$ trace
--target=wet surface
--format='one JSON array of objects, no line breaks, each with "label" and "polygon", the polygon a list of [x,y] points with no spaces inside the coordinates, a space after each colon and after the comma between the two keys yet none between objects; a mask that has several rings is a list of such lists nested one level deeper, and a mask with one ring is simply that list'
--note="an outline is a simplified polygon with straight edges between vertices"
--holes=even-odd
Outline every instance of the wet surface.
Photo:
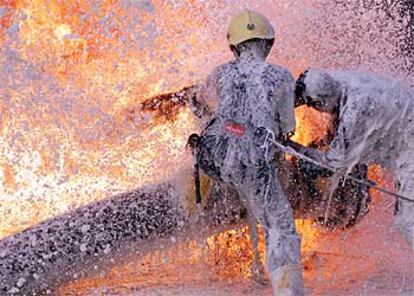
[{"label": "wet surface", "polygon": [[[245,295],[270,296],[272,292],[270,285],[265,286],[252,282],[249,266],[252,258],[247,229],[239,229],[222,233],[208,238],[206,242],[193,241],[174,243],[170,242],[151,246],[161,250],[148,253],[144,258],[131,258],[127,263],[118,265],[103,274],[98,273],[79,281],[74,280],[60,289],[58,295]],[[360,295],[379,295],[383,296],[410,295],[414,292],[414,268],[413,253],[409,251],[408,246],[398,232],[390,228],[392,215],[389,213],[384,216],[384,211],[388,211],[387,206],[383,204],[374,207],[365,219],[359,225],[345,231],[327,232],[310,224],[306,221],[297,221],[297,225],[302,236],[303,244],[302,250],[305,281],[308,295],[327,295],[331,296]],[[263,241],[260,248],[263,254]]]}]

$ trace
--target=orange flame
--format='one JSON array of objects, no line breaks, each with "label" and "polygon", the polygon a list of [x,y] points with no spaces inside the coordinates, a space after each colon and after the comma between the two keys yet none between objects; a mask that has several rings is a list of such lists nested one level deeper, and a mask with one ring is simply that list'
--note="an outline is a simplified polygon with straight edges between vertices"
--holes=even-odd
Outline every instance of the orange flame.
[{"label": "orange flame", "polygon": [[[192,84],[218,63],[228,59],[231,53],[227,49],[223,26],[208,19],[209,12],[205,5],[194,1],[187,5],[178,5],[164,1],[84,1],[13,0],[0,2],[6,10],[0,16],[0,42],[2,50],[0,62],[8,71],[0,72],[1,85],[0,90],[0,140],[0,177],[1,215],[5,218],[0,221],[0,238],[14,233],[61,213],[107,196],[135,188],[149,182],[156,182],[174,173],[182,164],[184,157],[184,146],[187,135],[197,129],[188,110],[184,110],[174,121],[161,126],[151,119],[138,117],[127,121],[126,111],[140,104],[145,98]],[[220,38],[204,38],[211,35],[211,29],[222,33]],[[224,7],[218,0],[211,5],[218,11]],[[211,56],[207,62],[205,56]]]},{"label": "orange flame", "polygon": [[[134,124],[125,119],[125,110],[140,103],[144,99],[168,89],[165,78],[157,77],[161,70],[168,77],[167,65],[161,59],[166,53],[173,56],[182,55],[181,51],[170,46],[165,34],[144,39],[153,42],[154,51],[163,49],[158,60],[148,54],[148,50],[125,46],[125,42],[132,42],[136,32],[146,35],[156,34],[158,30],[175,30],[178,24],[161,23],[142,7],[124,7],[117,1],[104,1],[97,7],[83,1],[36,1],[6,1],[7,13],[1,17],[1,44],[15,52],[15,58],[9,61],[6,55],[0,56],[0,62],[14,66],[14,77],[6,77],[0,95],[8,98],[0,103],[2,114],[0,123],[1,179],[1,207],[0,238],[16,232],[66,211],[112,194],[130,190],[147,183],[159,181],[166,178],[176,169],[182,165],[187,135],[194,129],[193,118],[188,110],[181,112],[174,121],[161,125],[149,118],[136,118]],[[174,8],[161,2],[153,5],[162,6],[166,16],[175,14]],[[17,25],[18,30],[4,34],[11,24]],[[125,23],[134,30],[128,33],[121,31]],[[184,85],[182,76],[173,87]],[[134,20],[131,16],[134,9],[138,20]],[[140,26],[149,27],[144,32]]]},{"label": "orange flame", "polygon": [[[117,287],[132,287],[141,289],[150,286],[177,285],[185,282],[188,287],[197,283],[204,285],[206,281],[234,281],[248,279],[252,276],[250,268],[253,258],[253,253],[248,228],[243,228],[226,231],[212,236],[207,239],[205,244],[195,241],[174,244],[163,250],[152,252],[142,257],[133,259],[127,263],[116,266],[107,273],[72,282],[59,289],[58,295],[66,295],[75,290],[80,294],[89,294],[91,290],[99,290],[106,286],[112,290]],[[318,230],[312,226],[311,221],[297,220],[296,225],[302,238],[302,253],[306,254],[315,247],[316,240],[318,236]],[[265,248],[263,235],[260,230],[259,243],[259,249],[261,260],[265,265]],[[306,270],[304,276],[309,276],[310,270]],[[139,265],[139,271],[136,270]]]},{"label": "orange flame", "polygon": [[[135,188],[149,182],[156,182],[166,178],[184,161],[183,150],[187,137],[196,126],[188,109],[180,113],[174,121],[159,124],[151,118],[135,118],[126,121],[125,110],[138,105],[145,98],[191,84],[208,70],[229,57],[221,26],[210,22],[202,2],[189,1],[191,12],[186,5],[179,6],[160,0],[151,1],[153,6],[142,7],[126,6],[121,1],[105,0],[94,6],[93,1],[1,0],[0,7],[5,7],[5,12],[0,15],[0,63],[11,71],[0,74],[0,157],[0,217],[0,239],[64,212],[104,197]],[[210,252],[207,261],[214,266],[216,256],[228,259],[225,268],[215,269],[219,275],[248,277],[251,253],[247,229],[224,232],[207,240]],[[297,109],[298,129],[294,140],[304,144],[323,137],[329,125],[329,118],[304,108]],[[319,258],[311,252],[321,245],[319,231],[308,221],[297,221],[297,227],[303,238],[303,252],[307,269],[316,268]],[[134,263],[129,265],[116,267],[105,280],[111,279],[115,282],[129,269],[131,277],[124,280],[139,282],[139,276],[134,276]],[[204,249],[193,242],[177,247],[185,250],[192,249],[191,263],[199,262]],[[213,27],[222,33],[222,39],[208,39],[187,32],[203,32],[204,27]],[[175,245],[172,250],[177,263],[162,269],[173,274],[181,263]],[[291,68],[297,69],[304,68],[305,61],[295,61]],[[156,261],[147,256],[139,261],[153,265]],[[66,291],[81,290],[81,282],[69,287]],[[90,288],[100,280],[89,280],[82,283]],[[214,7],[218,12],[225,2],[214,1]],[[211,52],[216,53],[208,62],[200,63]],[[162,11],[162,18],[154,18],[153,10]],[[382,178],[373,167],[369,174]],[[240,265],[234,264],[233,259],[242,259]]]}]

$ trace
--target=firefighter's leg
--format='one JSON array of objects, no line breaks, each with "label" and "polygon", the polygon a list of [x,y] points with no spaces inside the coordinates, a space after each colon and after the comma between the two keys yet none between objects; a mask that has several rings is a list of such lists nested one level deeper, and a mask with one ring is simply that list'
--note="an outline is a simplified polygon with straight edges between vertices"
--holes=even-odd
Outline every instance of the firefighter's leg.
[{"label": "firefighter's leg", "polygon": [[279,181],[275,177],[275,170],[270,166],[257,171],[252,177],[250,184],[245,184],[242,189],[249,207],[255,217],[261,223],[265,236],[268,269],[272,282],[274,296],[299,296],[304,295],[304,289],[302,272],[302,268],[300,262],[300,239],[296,232],[292,211],[291,207],[281,188]]},{"label": "firefighter's leg", "polygon": [[266,282],[264,267],[260,260],[260,256],[258,248],[259,240],[257,223],[259,222],[256,219],[252,214],[253,213],[248,213],[247,217],[250,235],[252,245],[253,259],[251,268],[253,279],[257,282],[261,284],[267,284],[267,280]]},{"label": "firefighter's leg", "polygon": [[[413,240],[414,234],[414,203],[408,201],[398,200],[396,215],[394,224],[401,232],[409,243],[411,248],[414,250]],[[414,152],[410,150],[406,152],[401,159],[401,163],[399,165],[397,174],[400,185],[399,193],[402,195],[411,199],[414,199]]]}]

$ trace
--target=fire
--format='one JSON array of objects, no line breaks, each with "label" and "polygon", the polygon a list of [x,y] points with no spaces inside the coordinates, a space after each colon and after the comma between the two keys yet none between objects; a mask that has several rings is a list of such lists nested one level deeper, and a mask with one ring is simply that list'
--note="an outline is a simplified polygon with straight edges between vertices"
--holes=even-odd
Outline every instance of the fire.
[{"label": "fire", "polygon": [[[150,118],[126,119],[126,111],[137,106],[145,99],[159,93],[175,90],[194,83],[215,65],[229,58],[230,53],[225,45],[225,32],[221,38],[206,38],[213,31],[222,32],[224,27],[208,18],[209,9],[224,9],[223,3],[217,1],[208,8],[202,3],[191,2],[191,6],[163,1],[86,1],[11,0],[0,2],[0,40],[1,48],[0,97],[0,143],[1,209],[0,238],[13,234],[39,222],[103,197],[135,188],[145,183],[158,181],[174,173],[183,162],[185,139],[196,127],[188,110],[184,110],[174,121],[161,126]],[[223,10],[222,21],[229,19]]]},{"label": "fire", "polygon": [[[207,238],[207,247],[214,263],[212,267],[218,274],[220,278],[233,278],[242,277],[249,278],[252,276],[250,267],[253,259],[253,253],[251,239],[250,239],[248,227],[235,230],[230,230]],[[309,252],[315,249],[317,245],[317,241],[319,234],[318,228],[314,226],[312,221],[297,219],[295,222],[297,230],[302,240],[302,256],[306,258]],[[266,251],[264,237],[261,228],[259,228],[259,245],[258,249],[262,264],[266,265]]]},{"label": "fire", "polygon": [[[1,181],[1,207],[0,238],[9,235],[54,216],[106,196],[133,189],[141,185],[162,180],[174,172],[165,168],[179,168],[183,162],[186,137],[194,128],[193,118],[187,109],[180,113],[175,120],[161,125],[150,118],[134,118],[134,123],[126,119],[125,110],[138,104],[143,100],[168,89],[167,77],[177,74],[166,71],[169,65],[160,59],[167,54],[174,56],[181,53],[173,47],[164,48],[168,44],[165,34],[158,36],[157,30],[173,30],[174,23],[164,23],[152,16],[150,6],[126,7],[115,1],[104,1],[97,6],[81,1],[37,1],[6,1],[6,12],[1,14],[0,44],[14,54],[11,59],[8,52],[2,51],[0,62],[14,70],[11,76],[6,73],[0,73],[3,83],[0,88],[2,99],[0,105],[2,116],[0,121]],[[153,42],[152,47],[159,50],[159,60],[148,54],[148,49],[137,47],[141,41]],[[174,15],[173,7],[156,2],[164,9],[167,15]],[[173,87],[180,87],[183,82],[182,76]],[[142,40],[136,40],[135,32],[142,33]],[[164,78],[159,78],[160,71],[165,73]],[[134,11],[136,19],[130,17]],[[112,14],[112,19],[104,17]],[[126,42],[135,46],[125,46]]]},{"label": "fire", "polygon": [[312,142],[322,140],[326,136],[327,132],[330,128],[331,119],[329,115],[324,113],[318,112],[314,109],[306,106],[301,106],[295,110],[296,122],[297,126],[296,129],[295,134],[291,139],[303,145],[308,145]]},{"label": "fire", "polygon": [[60,25],[54,30],[54,35],[55,35],[57,39],[62,41],[65,37],[70,35],[72,32],[71,28],[67,25],[64,24]]},{"label": "fire", "polygon": [[[70,283],[58,290],[58,295],[66,295],[75,290],[80,294],[89,294],[91,290],[97,291],[105,287],[112,291],[118,287],[139,287],[140,290],[149,286],[174,286],[183,281],[188,281],[188,285],[202,284],[208,281],[234,281],[252,278],[250,267],[253,259],[253,254],[248,227],[243,227],[236,229],[230,230],[208,237],[205,242],[194,241],[175,243],[162,250],[150,252],[146,255],[131,259],[127,263],[115,266],[109,272]],[[315,245],[319,233],[312,225],[312,221],[302,220],[297,220],[296,225],[302,238],[302,253],[307,254]],[[259,249],[261,260],[265,265],[265,247],[263,235],[260,230],[259,243]],[[304,275],[308,277],[311,270],[306,270]]]},{"label": "fire", "polygon": [[[194,83],[198,79],[215,65],[229,58],[220,24],[210,21],[203,2],[190,1],[193,9],[166,1],[97,1],[1,0],[0,5],[0,64],[4,70],[0,74],[0,212],[0,239],[60,214],[105,197],[168,178],[190,161],[184,155],[184,148],[188,135],[195,130],[195,122],[188,109],[183,109],[174,120],[160,123],[149,115],[127,118],[126,114],[145,99],[157,94],[181,88]],[[162,271],[174,275],[178,266],[199,264],[201,270],[208,264],[216,277],[241,278],[250,277],[249,268],[252,256],[247,228],[220,233],[207,239],[207,246],[192,242],[173,246],[168,250],[174,254],[165,258],[175,258],[171,265],[163,264]],[[141,277],[134,272],[137,265],[152,266],[159,264],[160,253],[152,253],[131,263],[114,267],[107,277],[81,281],[64,288],[65,291],[80,291],[104,283],[139,283]],[[294,140],[304,144],[323,138],[329,125],[329,118],[304,107],[298,109],[296,114],[298,127]],[[295,224],[302,237],[302,253],[308,270],[316,269],[319,256],[314,251],[321,246],[321,230],[314,227],[310,221],[298,220]],[[392,182],[374,167],[370,171],[370,177],[388,181],[382,184],[389,186]],[[203,37],[207,27],[223,36],[217,40]],[[211,7],[221,12],[224,1],[210,1]],[[305,60],[291,62],[295,70],[304,68]],[[154,10],[162,11],[162,17],[154,17]],[[260,249],[264,258],[263,238]],[[220,17],[227,19],[228,15],[224,11]],[[154,279],[159,274],[148,272]],[[204,59],[213,52],[212,59]]]}]

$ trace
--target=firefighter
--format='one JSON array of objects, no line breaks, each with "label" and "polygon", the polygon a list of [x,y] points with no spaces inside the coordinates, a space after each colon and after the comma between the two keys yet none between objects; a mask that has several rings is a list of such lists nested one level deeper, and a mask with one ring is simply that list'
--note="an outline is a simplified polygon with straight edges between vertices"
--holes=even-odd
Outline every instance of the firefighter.
[{"label": "firefighter", "polygon": [[[304,295],[303,279],[300,261],[300,239],[296,232],[292,209],[277,177],[279,168],[275,166],[274,158],[281,155],[274,148],[270,139],[284,141],[295,128],[294,109],[294,79],[287,69],[265,62],[273,45],[275,36],[273,27],[265,17],[255,12],[247,10],[234,17],[229,27],[227,38],[235,60],[220,66],[211,73],[199,88],[198,93],[192,100],[191,105],[193,112],[198,116],[208,120],[198,143],[197,152],[200,167],[208,176],[233,188],[237,191],[248,212],[248,216],[255,226],[260,223],[264,231],[267,254],[267,265],[273,286],[274,295]],[[257,250],[257,235],[253,232],[254,245]]]},{"label": "firefighter", "polygon": [[[328,149],[324,152],[303,147],[294,144],[290,146],[346,175],[359,163],[375,163],[387,168],[394,173],[399,185],[399,194],[414,200],[414,92],[406,86],[393,79],[365,73],[310,69],[301,74],[297,81],[295,91],[296,97],[295,106],[306,105],[333,115],[337,124],[336,133]],[[394,224],[400,230],[412,247],[413,243],[414,211],[414,203],[399,199],[396,204],[396,215]]]}]

